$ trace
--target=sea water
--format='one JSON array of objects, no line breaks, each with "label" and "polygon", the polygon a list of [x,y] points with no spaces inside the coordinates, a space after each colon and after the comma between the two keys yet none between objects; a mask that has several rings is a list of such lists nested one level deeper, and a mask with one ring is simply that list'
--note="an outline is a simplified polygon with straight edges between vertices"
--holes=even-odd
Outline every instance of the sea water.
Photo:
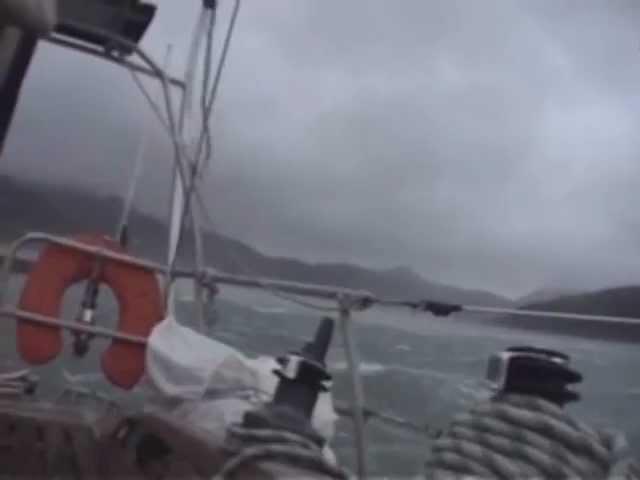
[{"label": "sea water", "polygon": [[[570,355],[575,366],[586,378],[578,388],[583,399],[569,408],[574,415],[596,426],[621,429],[625,432],[635,454],[640,458],[640,416],[636,413],[640,397],[640,349],[634,346],[569,337],[502,329],[477,323],[475,318],[458,315],[443,319],[396,309],[372,309],[354,316],[355,337],[361,359],[360,370],[364,384],[367,407],[436,430],[445,426],[453,414],[464,410],[488,394],[483,383],[486,361],[491,353],[509,346],[526,344],[562,350]],[[207,327],[210,335],[250,355],[278,355],[301,347],[312,335],[322,316],[330,313],[298,306],[261,292],[224,287],[213,311],[209,311]],[[429,448],[429,437],[371,419],[367,425],[367,445],[369,468],[372,475],[412,476],[420,473]],[[86,359],[78,359],[66,354],[57,362],[40,370],[44,386],[53,396],[70,380],[78,382],[89,381],[95,389],[123,398],[121,393],[95,378],[102,342],[97,342]],[[333,377],[332,392],[337,403],[348,404],[350,399],[348,376],[341,338],[336,333],[327,361]],[[332,444],[341,462],[353,469],[355,457],[352,422],[348,417],[339,420]],[[19,363],[13,341],[13,322],[2,318],[2,354],[9,366]],[[188,287],[179,292],[178,313],[181,322],[196,326],[195,309]],[[99,299],[100,313],[98,319],[102,326],[112,326],[117,310],[112,294],[105,289]],[[82,289],[76,288],[65,297],[65,315],[74,315]],[[19,291],[21,280],[17,278],[12,285],[13,297]]]}]

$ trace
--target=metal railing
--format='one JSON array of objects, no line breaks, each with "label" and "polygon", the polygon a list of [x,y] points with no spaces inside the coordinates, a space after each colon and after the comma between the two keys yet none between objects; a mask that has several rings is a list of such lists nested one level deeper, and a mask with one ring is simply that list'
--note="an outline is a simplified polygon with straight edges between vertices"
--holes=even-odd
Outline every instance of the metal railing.
[{"label": "metal railing", "polygon": [[[331,300],[336,302],[336,310],[342,309],[347,302],[352,310],[363,309],[372,304],[387,304],[394,305],[393,301],[386,301],[378,298],[366,290],[360,290],[324,285],[227,274],[206,267],[203,271],[191,269],[176,269],[173,273],[171,280],[183,278],[196,280],[205,286],[214,284],[273,290],[283,293],[325,300]],[[166,266],[154,261],[142,259],[113,251],[104,247],[88,245],[82,242],[64,237],[40,232],[31,232],[21,237],[10,245],[6,253],[0,274],[0,307],[6,306],[10,276],[19,251],[29,245],[41,243],[57,245],[88,254],[100,259],[122,263],[162,275],[166,275]]]},{"label": "metal railing", "polygon": [[101,247],[92,246],[70,239],[40,232],[33,232],[25,235],[12,243],[6,253],[0,274],[0,316],[11,317],[17,320],[25,320],[46,326],[57,327],[77,333],[89,333],[97,337],[108,338],[136,344],[146,344],[146,339],[138,336],[126,334],[110,329],[52,317],[22,310],[9,304],[9,290],[12,270],[21,249],[33,244],[43,243],[56,245],[92,255],[97,259],[101,258],[107,260],[123,263],[136,267],[160,273],[164,272],[164,267],[149,261],[142,260]]},{"label": "metal railing", "polygon": [[[49,43],[81,52],[89,55],[94,56],[115,64],[145,75],[156,78],[157,74],[153,70],[142,64],[132,61],[107,53],[102,49],[84,44],[78,41],[70,40],[60,35],[54,33],[42,39]],[[181,79],[167,75],[167,80],[169,84],[182,90],[185,88],[185,82]]]}]

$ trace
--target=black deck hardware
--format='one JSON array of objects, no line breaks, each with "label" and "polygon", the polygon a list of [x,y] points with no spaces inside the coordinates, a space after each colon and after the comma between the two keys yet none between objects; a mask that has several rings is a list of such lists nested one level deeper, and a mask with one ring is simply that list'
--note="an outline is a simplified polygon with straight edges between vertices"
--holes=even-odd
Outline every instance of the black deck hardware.
[{"label": "black deck hardware", "polygon": [[102,30],[120,36],[134,43],[139,43],[155,15],[156,9],[155,5],[137,0],[59,0],[58,9],[59,22],[55,29],[56,33],[97,46],[103,47],[105,51],[124,56],[132,54],[132,50],[124,44],[114,44],[112,38],[99,32]]},{"label": "black deck hardware", "polygon": [[508,362],[503,393],[516,393],[540,397],[560,406],[580,400],[580,394],[570,389],[571,385],[580,383],[584,377],[570,366],[570,358],[567,354],[558,351],[528,346],[509,347],[506,352],[514,355]]},{"label": "black deck hardware", "polygon": [[285,356],[277,358],[281,368],[273,372],[280,378],[272,402],[262,409],[245,413],[243,425],[249,428],[263,428],[287,430],[304,436],[320,445],[324,442],[322,438],[313,428],[311,424],[311,419],[319,394],[327,389],[326,382],[330,380],[332,376],[326,371],[325,358],[333,336],[334,320],[326,316],[321,322],[312,341],[308,343],[298,352],[292,352]]}]

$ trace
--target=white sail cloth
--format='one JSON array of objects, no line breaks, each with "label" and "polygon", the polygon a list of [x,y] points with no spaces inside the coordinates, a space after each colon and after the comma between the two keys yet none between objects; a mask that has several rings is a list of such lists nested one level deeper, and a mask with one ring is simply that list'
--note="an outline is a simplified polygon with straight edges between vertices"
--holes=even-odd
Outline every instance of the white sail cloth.
[{"label": "white sail cloth", "polygon": [[[218,428],[240,420],[243,413],[256,405],[237,395],[243,390],[257,392],[260,401],[269,401],[274,392],[278,380],[272,371],[279,366],[272,357],[260,357],[252,359],[223,343],[202,335],[187,327],[180,325],[173,316],[169,316],[154,328],[148,340],[146,359],[146,369],[148,378],[154,387],[165,397],[183,401],[183,405],[188,406],[184,411],[193,412],[193,422],[207,428],[206,418],[210,419],[208,428]],[[330,393],[322,393],[319,398],[312,418],[312,425],[328,442],[333,436],[337,417]]]}]

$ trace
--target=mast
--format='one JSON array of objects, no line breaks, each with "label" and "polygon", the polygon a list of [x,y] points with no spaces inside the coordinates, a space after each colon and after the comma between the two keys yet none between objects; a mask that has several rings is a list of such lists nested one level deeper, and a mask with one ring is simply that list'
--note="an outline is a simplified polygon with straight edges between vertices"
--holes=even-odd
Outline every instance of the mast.
[{"label": "mast", "polygon": [[[185,88],[182,95],[178,121],[178,131],[180,138],[184,139],[185,132],[187,125],[187,120],[191,113],[194,90],[195,73],[197,65],[197,61],[201,47],[207,16],[207,9],[202,7],[196,25],[193,32],[185,72]],[[168,267],[174,264],[178,251],[180,237],[185,209],[185,186],[180,174],[177,160],[173,169],[172,192],[168,223],[169,227],[168,238],[167,263]],[[201,263],[202,250],[199,224],[195,210],[191,208],[191,215],[195,240],[196,256],[196,263]],[[167,314],[175,314],[175,289],[172,283],[172,278],[167,278],[166,296]],[[203,318],[200,318],[200,323],[203,324]],[[199,300],[199,290],[196,294]],[[182,148],[187,147],[183,142]],[[172,272],[167,272],[169,276]]]},{"label": "mast", "polygon": [[39,37],[49,34],[54,28],[57,20],[54,4],[50,2],[37,0],[29,2],[25,1],[4,5],[0,1],[0,156],[2,153],[4,145],[16,107],[23,82],[34,55]]}]

